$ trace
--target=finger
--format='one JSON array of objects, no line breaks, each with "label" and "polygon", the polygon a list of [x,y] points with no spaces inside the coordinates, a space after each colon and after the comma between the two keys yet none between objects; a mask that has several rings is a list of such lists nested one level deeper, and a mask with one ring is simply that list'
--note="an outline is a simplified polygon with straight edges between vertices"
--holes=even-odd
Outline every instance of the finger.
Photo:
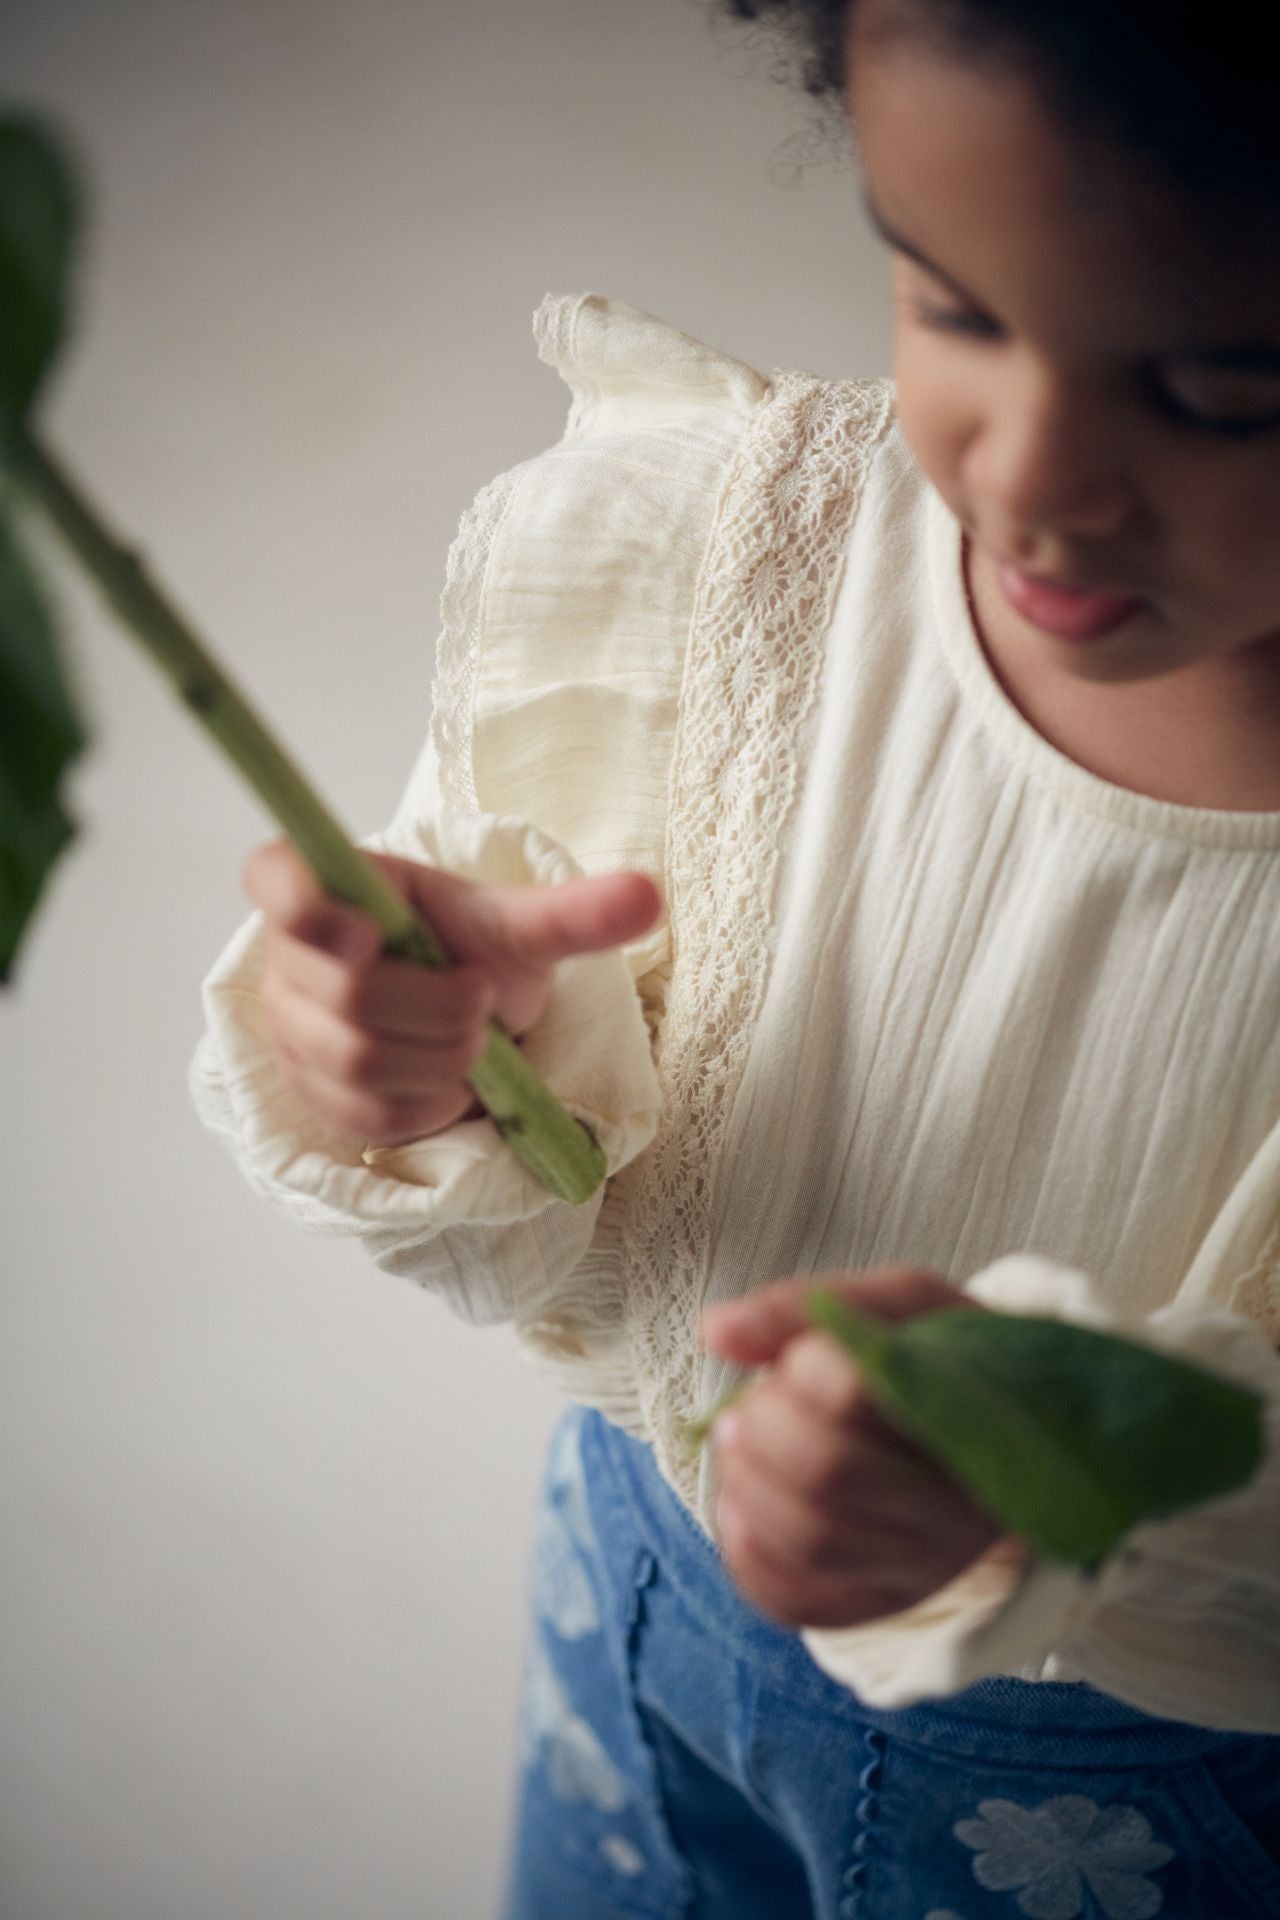
[{"label": "finger", "polygon": [[903,1452],[897,1437],[872,1417],[865,1430],[853,1431],[847,1423],[835,1423],[818,1407],[795,1396],[776,1376],[754,1384],[737,1404],[738,1421],[729,1440],[716,1427],[715,1460],[726,1474],[740,1465],[779,1484],[795,1496],[817,1502],[890,1506],[901,1487]]},{"label": "finger", "polygon": [[610,950],[645,933],[661,913],[661,896],[653,882],[641,873],[620,873],[594,878],[573,879],[551,888],[533,887],[488,888],[483,896],[483,950],[473,957],[494,957],[499,963],[544,969],[573,954]]},{"label": "finger", "polygon": [[847,1430],[853,1426],[874,1427],[877,1423],[875,1404],[853,1358],[828,1332],[811,1327],[789,1341],[776,1365],[775,1376],[793,1396],[827,1423]]},{"label": "finger", "polygon": [[[853,1358],[824,1330],[814,1330],[801,1334],[787,1346],[773,1373],[772,1384],[785,1393],[788,1402],[803,1407],[810,1417],[831,1432],[849,1438],[856,1435],[860,1449],[875,1445],[880,1453],[935,1471],[933,1458],[887,1413],[882,1411]],[[771,1407],[765,1407],[765,1418],[776,1418]]]},{"label": "finger", "polygon": [[736,1548],[735,1572],[756,1578],[758,1597],[793,1623],[844,1625],[898,1611],[944,1586],[1000,1535],[999,1523],[941,1477],[889,1451],[881,1458],[872,1450],[859,1459],[846,1491],[811,1500],[735,1448],[719,1464],[720,1502],[716,1523],[728,1547]]},{"label": "finger", "polygon": [[729,1450],[719,1465],[720,1498],[733,1504],[742,1524],[779,1566],[793,1570],[807,1568],[826,1571],[846,1571],[862,1560],[849,1523],[850,1504],[841,1498],[824,1504],[801,1493],[793,1483],[773,1476],[742,1453]]},{"label": "finger", "polygon": [[439,970],[384,954],[364,964],[349,963],[280,932],[276,933],[270,945],[271,965],[278,977],[297,993],[314,1000],[339,1017],[384,1035],[438,1044],[459,1036],[490,1013],[497,995],[496,985],[480,967],[454,964]]},{"label": "finger", "polygon": [[903,1612],[945,1585],[967,1562],[944,1570],[877,1574],[855,1568],[830,1572],[779,1563],[730,1502],[720,1522],[722,1554],[736,1583],[760,1610],[791,1628],[851,1628]]},{"label": "finger", "polygon": [[355,961],[374,957],[381,947],[382,935],[371,915],[331,898],[291,841],[283,837],[255,849],[246,860],[242,881],[250,898],[263,911],[271,925],[297,940]]},{"label": "finger", "polygon": [[346,1088],[398,1098],[436,1098],[443,1089],[455,1093],[487,1046],[487,1027],[479,1020],[436,1043],[386,1037],[343,1020],[316,1001],[283,986],[275,990],[271,1002],[272,1029],[292,1059]]},{"label": "finger", "polygon": [[850,1549],[846,1562],[886,1583],[913,1578],[920,1594],[933,1590],[971,1561],[1000,1531],[999,1522],[948,1472],[871,1412],[869,1431],[854,1433],[794,1398],[778,1372],[750,1388],[738,1404],[739,1419],[731,1440],[716,1443],[716,1464],[721,1484],[735,1489],[749,1510],[770,1499],[828,1514],[826,1526],[854,1516],[860,1545]]},{"label": "finger", "polygon": [[577,878],[554,885],[482,885],[427,865],[391,856],[369,854],[427,920],[450,957],[460,961],[483,961],[510,971],[546,970],[573,953],[608,949],[637,937],[651,926],[663,910],[662,895],[654,882],[642,873],[623,871],[602,876]]},{"label": "finger", "polygon": [[775,1358],[790,1339],[814,1326],[807,1302],[813,1290],[831,1291],[852,1306],[883,1319],[900,1320],[948,1306],[975,1304],[943,1277],[926,1270],[905,1266],[892,1266],[851,1274],[846,1271],[787,1277],[757,1288],[739,1300],[704,1309],[701,1326],[706,1343],[728,1358],[747,1366],[763,1364]]},{"label": "finger", "polygon": [[723,1555],[736,1583],[759,1609],[788,1627],[841,1627],[857,1625],[899,1610],[903,1604],[897,1592],[856,1572],[828,1572],[800,1569],[779,1559],[749,1518],[742,1513],[731,1496],[724,1497],[717,1521]]},{"label": "finger", "polygon": [[470,1090],[444,1091],[426,1100],[398,1100],[353,1089],[324,1075],[305,1060],[292,1060],[281,1047],[282,1067],[289,1081],[310,1112],[337,1135],[358,1145],[386,1147],[405,1144],[444,1130],[465,1116],[471,1101]]}]

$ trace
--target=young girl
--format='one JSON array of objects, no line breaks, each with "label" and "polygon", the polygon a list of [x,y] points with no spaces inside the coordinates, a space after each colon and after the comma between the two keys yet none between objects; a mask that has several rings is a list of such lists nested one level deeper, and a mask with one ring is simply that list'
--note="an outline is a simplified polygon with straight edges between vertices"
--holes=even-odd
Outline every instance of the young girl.
[{"label": "young girl", "polygon": [[[450,551],[431,732],[392,827],[364,843],[438,930],[456,966],[441,976],[380,956],[373,922],[325,898],[285,841],[257,850],[245,875],[257,912],[212,969],[193,1092],[258,1189],[319,1231],[348,1233],[475,1323],[513,1322],[524,1354],[567,1394],[538,1518],[507,1920],[1017,1920],[1215,1920],[1280,1913],[1280,694],[1280,192],[1269,54],[1257,12],[974,0],[776,4],[812,51],[811,76],[850,112],[868,211],[893,250],[898,333],[893,381],[764,374],[615,299],[549,295],[534,317],[539,349],[574,395],[564,439],[482,490]],[[1091,1579],[1039,1562],[870,1406],[850,1360],[804,1318],[814,1276],[897,1318],[963,1299],[1122,1328],[1255,1384],[1272,1414],[1266,1460],[1243,1491],[1133,1531]],[[607,1151],[609,1180],[583,1208],[554,1200],[508,1151],[464,1080],[492,1014]],[[682,1425],[751,1372],[751,1384],[701,1452]]]}]

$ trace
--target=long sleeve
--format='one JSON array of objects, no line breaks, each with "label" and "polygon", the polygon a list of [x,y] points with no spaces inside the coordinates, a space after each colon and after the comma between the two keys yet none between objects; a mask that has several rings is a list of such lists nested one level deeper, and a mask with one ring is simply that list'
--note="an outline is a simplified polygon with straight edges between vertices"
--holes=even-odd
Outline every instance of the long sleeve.
[{"label": "long sleeve", "polygon": [[[855,1629],[803,1629],[803,1639],[818,1664],[873,1705],[898,1708],[922,1698],[951,1694],[985,1677],[1030,1669],[1043,1678],[1083,1680],[1154,1715],[1213,1727],[1267,1733],[1280,1731],[1280,1360],[1253,1321],[1221,1305],[1174,1302],[1119,1330],[1251,1385],[1266,1399],[1264,1458],[1246,1487],[1163,1520],[1134,1527],[1093,1576],[1030,1557],[1016,1540],[1004,1538],[955,1580],[910,1610]],[[1030,1255],[1010,1255],[970,1279],[965,1290],[991,1308],[1052,1314],[1081,1325],[1117,1326],[1084,1274]]]},{"label": "long sleeve", "polygon": [[[430,862],[480,882],[547,885],[624,869],[649,872],[671,899],[670,800],[688,645],[726,488],[773,392],[764,375],[638,310],[596,294],[548,295],[532,317],[539,357],[560,375],[573,397],[562,439],[487,483],[464,513],[447,558],[428,737],[391,825],[361,845]],[[264,1030],[260,999],[261,915],[241,926],[203,984],[207,1027],[191,1067],[191,1091],[201,1117],[226,1144],[253,1188],[313,1232],[357,1236],[378,1265],[430,1289],[469,1322],[514,1322],[519,1350],[546,1378],[638,1432],[646,1426],[634,1341],[634,1293],[624,1232],[637,1176],[659,1152],[659,1118],[671,1102],[658,1070],[673,971],[670,914],[623,948],[561,962],[542,1019],[521,1038],[521,1048],[568,1110],[598,1135],[609,1177],[590,1202],[574,1209],[537,1184],[485,1117],[400,1148],[363,1150],[312,1121],[279,1073]]]},{"label": "long sleeve", "polygon": [[[315,1233],[359,1236],[377,1265],[440,1294],[460,1316],[479,1324],[543,1316],[572,1294],[571,1275],[591,1242],[606,1187],[578,1208],[556,1199],[522,1166],[488,1118],[461,1123],[419,1142],[378,1150],[335,1136],[308,1112],[282,1075],[266,1031],[259,991],[263,952],[263,916],[256,912],[238,930],[202,984],[207,1026],[191,1064],[189,1087],[201,1119],[226,1144],[251,1187]],[[575,1117],[587,1122],[602,1144],[610,1177],[649,1143],[657,1125],[658,1092],[645,1021],[629,965],[620,950],[572,958],[558,966],[544,1015],[521,1039],[522,1050]],[[435,750],[428,739],[391,825],[359,842],[364,847],[420,860],[485,883],[553,885],[582,872],[572,856],[543,832],[514,818],[449,812],[440,805]]]}]

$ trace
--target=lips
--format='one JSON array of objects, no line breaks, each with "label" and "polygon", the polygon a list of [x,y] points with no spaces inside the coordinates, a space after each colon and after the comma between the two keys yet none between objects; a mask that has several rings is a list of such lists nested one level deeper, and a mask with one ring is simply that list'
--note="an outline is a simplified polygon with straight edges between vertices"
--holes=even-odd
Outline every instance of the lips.
[{"label": "lips", "polygon": [[1010,562],[1000,561],[997,572],[1001,588],[1010,606],[1033,624],[1062,638],[1093,639],[1113,630],[1145,604],[1134,596],[1062,586],[1027,575]]}]

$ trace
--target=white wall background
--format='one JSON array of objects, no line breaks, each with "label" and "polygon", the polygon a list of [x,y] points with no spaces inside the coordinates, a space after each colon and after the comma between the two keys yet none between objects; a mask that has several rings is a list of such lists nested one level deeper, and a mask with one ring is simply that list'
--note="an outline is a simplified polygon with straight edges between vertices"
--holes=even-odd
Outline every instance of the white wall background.
[{"label": "white wall background", "polygon": [[[66,569],[57,576],[75,677],[98,734],[70,787],[82,835],[53,880],[0,1011],[0,1920],[483,1920],[496,1912],[512,1793],[526,1555],[545,1442],[561,1403],[523,1367],[505,1329],[478,1334],[350,1245],[310,1239],[253,1196],[189,1107],[184,1076],[200,1027],[199,980],[251,906],[239,887],[244,856],[276,828]],[[758,30],[710,25],[708,0],[8,0],[0,26],[4,102],[44,105],[78,138],[93,189],[78,332],[47,410],[48,433],[220,651],[357,835],[386,822],[427,727],[444,558],[461,512],[486,479],[560,437],[569,395],[533,349],[529,317],[545,291],[602,290],[770,370],[878,376],[890,366],[887,278],[846,165],[789,170],[816,109],[771,80]]]}]

